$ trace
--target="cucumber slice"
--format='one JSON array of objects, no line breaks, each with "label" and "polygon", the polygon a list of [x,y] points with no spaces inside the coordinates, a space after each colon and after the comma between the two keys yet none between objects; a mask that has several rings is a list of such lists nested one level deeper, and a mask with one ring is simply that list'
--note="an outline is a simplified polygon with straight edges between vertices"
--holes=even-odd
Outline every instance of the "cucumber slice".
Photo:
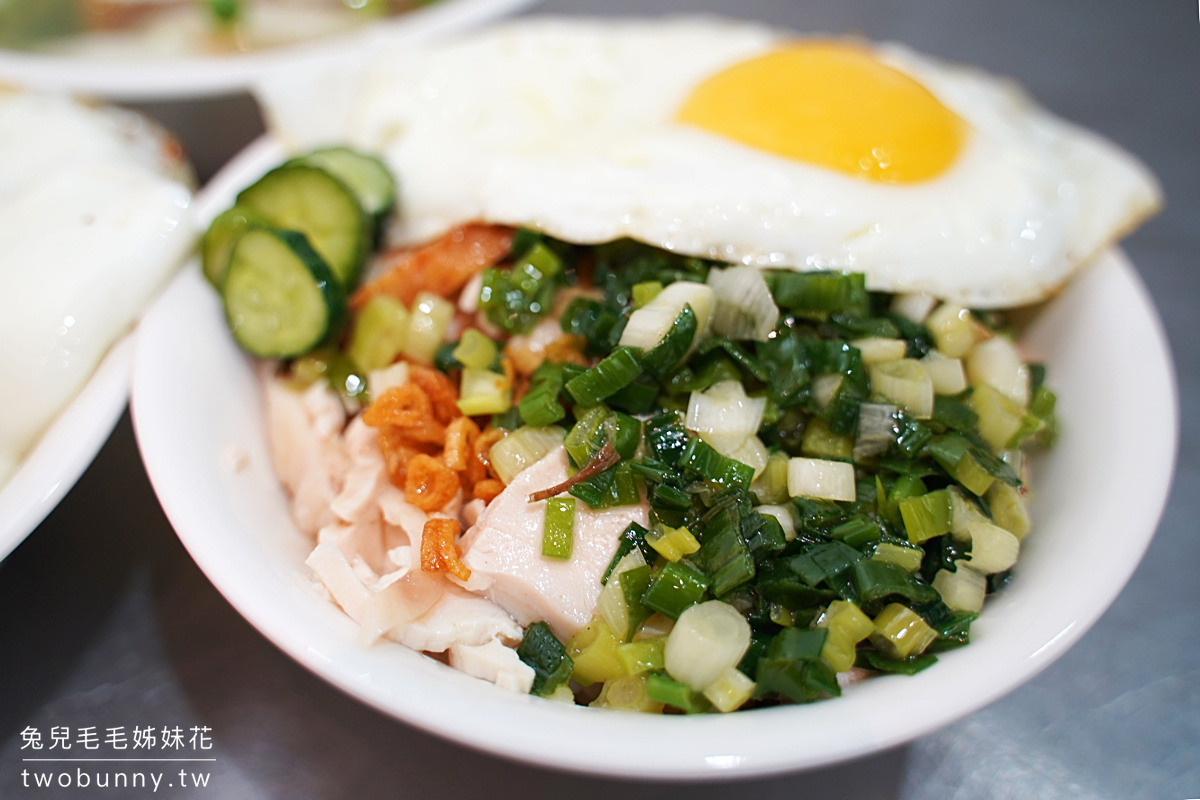
[{"label": "cucumber slice", "polygon": [[377,217],[387,211],[394,202],[396,189],[395,181],[390,171],[378,158],[344,147],[330,147],[313,151],[290,162],[306,164],[323,169],[342,181],[352,190],[367,213]]},{"label": "cucumber slice", "polygon": [[230,254],[235,242],[253,223],[261,222],[256,215],[244,208],[236,205],[221,213],[215,218],[202,238],[201,249],[203,274],[214,287],[221,291],[229,265]]},{"label": "cucumber slice", "polygon": [[352,288],[356,283],[371,242],[373,232],[371,219],[363,210],[353,192],[341,181],[323,169],[305,164],[287,164],[269,172],[238,196],[237,203],[272,226],[304,234],[313,248],[327,264],[344,289]]},{"label": "cucumber slice", "polygon": [[234,337],[241,347],[256,356],[266,358],[289,358],[304,354],[322,342],[341,320],[345,307],[345,293],[327,266],[303,235],[295,232],[251,227],[239,237],[233,246],[223,292],[227,322]]}]

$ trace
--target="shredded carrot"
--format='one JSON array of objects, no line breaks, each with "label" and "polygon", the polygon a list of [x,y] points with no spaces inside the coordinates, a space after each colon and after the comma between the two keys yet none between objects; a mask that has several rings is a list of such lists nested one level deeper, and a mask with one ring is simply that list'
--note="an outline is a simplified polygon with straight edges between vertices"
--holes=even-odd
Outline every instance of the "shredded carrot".
[{"label": "shredded carrot", "polygon": [[498,479],[490,478],[476,482],[473,487],[473,493],[475,498],[482,499],[485,503],[489,503],[504,490],[505,486],[503,482]]},{"label": "shredded carrot", "polygon": [[432,368],[409,363],[409,381],[420,387],[432,405],[433,417],[444,426],[463,415],[457,405],[458,393],[452,380],[444,374]]},{"label": "shredded carrot", "polygon": [[471,571],[462,563],[454,540],[462,530],[458,520],[443,518],[432,518],[425,523],[422,533],[420,559],[421,570],[428,572],[448,572],[463,581],[470,579]]},{"label": "shredded carrot", "polygon": [[377,294],[390,294],[409,307],[419,292],[430,291],[448,298],[484,269],[495,264],[507,256],[511,249],[514,232],[512,228],[475,223],[457,227],[436,240],[418,248],[394,251],[383,256],[386,271],[377,278],[361,287],[351,298],[351,308],[358,309]]},{"label": "shredded carrot", "polygon": [[479,428],[470,417],[462,416],[450,423],[446,430],[446,441],[443,457],[447,467],[457,472],[463,472],[467,470],[470,463],[474,458],[474,444],[480,433]]},{"label": "shredded carrot", "polygon": [[405,497],[408,502],[428,513],[442,508],[454,498],[460,487],[458,476],[439,459],[422,453],[413,456],[408,463],[405,484]]}]

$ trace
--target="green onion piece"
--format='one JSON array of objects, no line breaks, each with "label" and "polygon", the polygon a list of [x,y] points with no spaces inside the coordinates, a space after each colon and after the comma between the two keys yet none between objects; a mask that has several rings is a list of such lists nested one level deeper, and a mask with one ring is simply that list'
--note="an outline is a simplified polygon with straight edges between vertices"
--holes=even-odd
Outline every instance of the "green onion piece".
[{"label": "green onion piece", "polygon": [[510,434],[493,445],[489,452],[489,461],[503,482],[509,484],[523,470],[540,460],[553,449],[562,443],[565,433],[560,427],[554,426],[543,428],[525,426]]},{"label": "green onion piece", "polygon": [[666,641],[664,637],[659,637],[643,641],[628,642],[617,647],[617,655],[626,671],[631,675],[660,671],[664,669],[664,646]]},{"label": "green onion piece", "polygon": [[574,465],[579,468],[586,464],[603,445],[605,439],[602,426],[608,415],[607,409],[601,406],[584,409],[577,406],[575,410],[577,421],[568,433],[563,443]]},{"label": "green onion piece", "polygon": [[684,561],[668,562],[654,578],[642,598],[642,602],[646,607],[659,612],[673,619],[677,619],[684,610],[702,599],[708,587],[708,578],[701,572]]},{"label": "green onion piece", "polygon": [[580,406],[591,406],[605,399],[633,381],[642,371],[634,350],[626,347],[618,347],[610,355],[594,366],[566,383],[566,389]]},{"label": "green onion piece", "polygon": [[891,542],[880,542],[875,546],[871,556],[872,560],[879,561],[896,565],[911,573],[920,568],[925,551],[919,548],[906,546]]},{"label": "green onion piece", "polygon": [[504,413],[512,407],[512,389],[504,376],[487,369],[467,368],[463,369],[460,390],[460,397],[456,405],[464,415],[471,416]]},{"label": "green onion piece", "polygon": [[649,500],[652,506],[673,508],[685,510],[691,507],[692,497],[688,492],[666,483],[662,483],[655,486],[651,492]]},{"label": "green onion piece", "polygon": [[690,304],[685,304],[663,338],[643,356],[642,362],[648,372],[660,380],[670,374],[684,359],[696,335],[698,324],[696,315]]},{"label": "green onion piece", "polygon": [[693,440],[687,433],[679,416],[672,412],[665,412],[647,421],[644,426],[644,430],[647,447],[653,457],[670,468],[675,467],[687,446]]},{"label": "green onion piece", "polygon": [[566,333],[584,337],[587,341],[587,352],[591,355],[599,355],[611,349],[610,338],[621,317],[618,313],[601,302],[584,297],[577,297],[570,302],[564,310],[560,318],[560,327]]},{"label": "green onion piece", "polygon": [[903,597],[914,603],[929,602],[939,599],[937,591],[916,576],[909,573],[905,568],[892,563],[870,559],[862,559],[854,564],[851,576],[854,588],[863,604],[893,596]]},{"label": "green onion piece", "polygon": [[825,694],[839,697],[840,693],[835,671],[820,657],[829,631],[820,628],[802,629],[793,627],[784,629],[772,639],[758,661],[756,671],[757,697],[775,693],[799,702],[810,702]]},{"label": "green onion piece", "polygon": [[625,413],[616,411],[607,417],[604,423],[606,435],[622,459],[630,459],[635,455],[642,438],[642,430],[641,421]]},{"label": "green onion piece", "polygon": [[864,654],[866,661],[871,668],[882,672],[902,674],[910,677],[937,663],[937,656],[929,654],[907,659],[890,659],[877,652],[867,650]]},{"label": "green onion piece", "polygon": [[774,300],[780,307],[794,311],[856,311],[864,314],[867,310],[868,300],[864,275],[835,272],[777,272],[769,276]]},{"label": "green onion piece", "polygon": [[542,546],[542,556],[564,560],[570,557],[572,548],[575,508],[575,498],[550,498],[546,502],[544,532]]},{"label": "green onion piece", "polygon": [[607,583],[613,571],[624,557],[635,548],[641,551],[645,560],[651,560],[654,556],[654,551],[646,544],[645,537],[648,532],[644,527],[635,522],[630,522],[620,536],[617,551],[601,579],[602,586]]},{"label": "green onion piece", "polygon": [[563,645],[554,635],[546,622],[539,621],[533,623],[527,628],[521,641],[516,650],[518,657],[525,663],[534,669],[535,676],[531,690],[532,695],[550,696],[561,686],[565,685],[571,674],[574,666]]},{"label": "green onion piece", "polygon": [[846,521],[833,528],[830,533],[834,538],[844,542],[852,547],[859,548],[868,543],[877,540],[882,536],[883,532],[878,523],[863,514],[857,514]]},{"label": "green onion piece", "polygon": [[616,566],[612,578],[601,590],[596,603],[597,611],[621,641],[628,641],[651,613],[641,603],[641,596],[651,581],[651,570],[639,550],[631,549]]},{"label": "green onion piece", "polygon": [[685,555],[690,555],[697,552],[700,548],[700,544],[686,527],[681,526],[673,528],[663,525],[656,525],[645,537],[647,543],[661,556],[671,562],[677,562]]},{"label": "green onion piece", "polygon": [[702,694],[695,691],[685,684],[675,680],[662,673],[653,673],[647,677],[646,688],[647,695],[654,700],[680,709],[689,714],[706,712],[710,706]]},{"label": "green onion piece", "polygon": [[492,323],[508,333],[526,333],[550,310],[554,292],[562,272],[562,262],[558,255],[543,242],[537,242],[507,270],[492,267],[484,271],[480,299],[480,307]]},{"label": "green onion piece", "polygon": [[522,419],[528,424],[540,427],[558,422],[566,416],[566,411],[558,400],[564,384],[562,365],[543,364],[532,374],[530,389],[522,398],[518,405]]},{"label": "green onion piece", "polygon": [[369,300],[355,318],[353,329],[346,352],[360,368],[369,372],[390,365],[404,349],[409,334],[409,312],[399,301],[389,295],[377,295]]},{"label": "green onion piece", "polygon": [[463,365],[454,358],[453,352],[459,343],[451,341],[440,344],[435,352],[433,363],[434,367],[441,372],[448,374],[455,370],[461,370]]},{"label": "green onion piece", "polygon": [[718,527],[711,524],[704,534],[704,540],[699,552],[699,559],[710,578],[713,597],[721,598],[734,589],[752,580],[756,573],[754,560],[751,556],[749,548],[739,529],[729,522],[726,517],[723,524]]},{"label": "green onion piece", "polygon": [[678,467],[696,474],[700,478],[726,486],[748,489],[753,477],[753,468],[723,455],[699,438],[690,437],[684,447],[678,462]]},{"label": "green onion piece", "polygon": [[602,616],[594,615],[588,625],[578,631],[565,645],[567,654],[575,662],[571,678],[584,686],[624,676],[626,674],[615,650],[622,642],[607,625]]},{"label": "green onion piece", "polygon": [[647,375],[643,374],[627,385],[616,392],[607,399],[607,403],[614,409],[620,409],[630,414],[648,414],[656,408],[656,403],[660,390],[659,384]]},{"label": "green onion piece", "polygon": [[909,541],[915,544],[919,544],[931,538],[950,532],[952,525],[952,507],[949,493],[944,488],[918,497],[905,498],[898,503],[899,509]]},{"label": "green onion piece", "polygon": [[403,349],[404,355],[419,363],[431,365],[434,356],[456,311],[455,306],[443,298],[430,292],[422,292],[415,298],[409,318],[407,334]]},{"label": "green onion piece", "polygon": [[454,358],[465,367],[482,370],[490,368],[495,361],[499,352],[495,342],[477,329],[469,328],[463,332],[462,337],[453,352]]},{"label": "green onion piece", "polygon": [[646,281],[641,283],[635,284],[632,288],[632,299],[634,310],[638,309],[646,305],[657,296],[664,288],[662,283],[658,281]]}]

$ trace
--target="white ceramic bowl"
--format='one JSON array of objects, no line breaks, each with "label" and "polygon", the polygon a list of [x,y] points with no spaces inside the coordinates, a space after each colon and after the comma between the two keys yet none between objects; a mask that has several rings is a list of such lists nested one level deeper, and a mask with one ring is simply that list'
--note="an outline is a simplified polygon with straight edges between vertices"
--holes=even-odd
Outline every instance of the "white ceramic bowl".
[{"label": "white ceramic bowl", "polygon": [[135,334],[131,333],[115,343],[76,398],[59,414],[9,480],[0,487],[0,561],[4,558],[33,531],[67,493],[90,464],[110,434],[126,405],[133,362]]},{"label": "white ceramic bowl", "polygon": [[[1057,447],[1036,465],[1035,525],[1010,586],[992,598],[973,630],[973,644],[939,657],[939,664],[914,677],[889,676],[872,679],[827,702],[705,717],[652,717],[569,706],[506,692],[397,645],[358,646],[353,623],[313,591],[303,560],[310,546],[289,519],[286,499],[272,472],[264,440],[260,393],[252,363],[237,350],[225,328],[217,296],[204,282],[195,263],[184,271],[145,318],[136,356],[132,406],[140,448],[158,497],[187,549],[220,591],[260,631],[307,668],[368,704],[433,733],[500,755],[559,768],[611,775],[682,779],[758,775],[835,762],[905,742],[977,710],[1023,683],[1058,657],[1097,620],[1125,584],[1153,535],[1170,483],[1177,439],[1176,391],[1167,346],[1156,314],[1133,268],[1120,253],[1109,253],[1045,308],[1029,330],[1024,344],[1048,364],[1049,382],[1058,394],[1063,433]],[[262,140],[233,162],[196,201],[201,214],[210,217],[283,155],[275,145]],[[222,468],[218,452],[231,444],[249,453],[249,466],[237,474]]]},{"label": "white ceramic bowl", "polygon": [[0,82],[31,89],[83,93],[120,101],[179,100],[228,94],[247,89],[261,76],[315,59],[342,56],[359,51],[380,37],[411,40],[476,26],[526,7],[538,0],[441,0],[436,4],[350,32],[309,42],[241,54],[169,58],[153,56],[118,61],[104,57],[52,55],[0,49]]}]

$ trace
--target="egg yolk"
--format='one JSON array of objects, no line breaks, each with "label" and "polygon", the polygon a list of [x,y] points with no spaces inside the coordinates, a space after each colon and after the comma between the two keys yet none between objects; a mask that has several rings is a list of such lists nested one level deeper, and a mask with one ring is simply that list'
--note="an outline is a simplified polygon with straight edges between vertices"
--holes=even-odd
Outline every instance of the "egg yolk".
[{"label": "egg yolk", "polygon": [[945,170],[958,156],[967,126],[916,80],[878,61],[866,48],[852,43],[821,40],[790,45],[731,67],[707,79],[694,90],[677,114],[678,121],[777,155],[832,169],[863,179],[889,183],[907,183],[931,179]]}]

